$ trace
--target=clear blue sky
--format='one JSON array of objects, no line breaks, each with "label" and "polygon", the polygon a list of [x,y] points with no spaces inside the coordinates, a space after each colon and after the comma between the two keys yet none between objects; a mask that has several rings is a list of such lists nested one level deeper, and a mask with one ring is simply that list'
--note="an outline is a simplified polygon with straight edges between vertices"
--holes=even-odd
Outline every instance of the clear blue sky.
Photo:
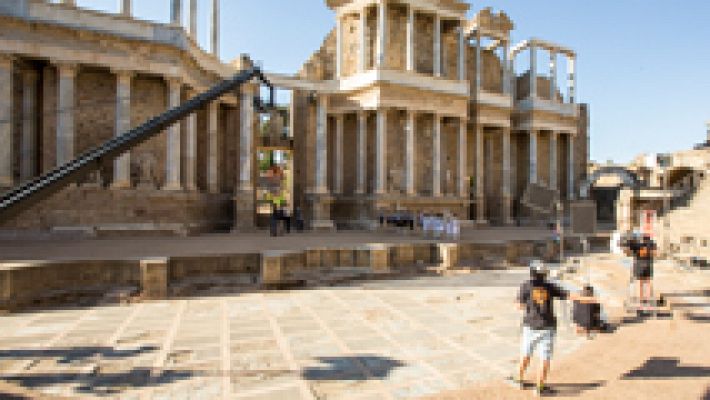
[{"label": "clear blue sky", "polygon": [[[597,160],[626,161],[641,152],[656,152],[685,149],[705,138],[705,121],[710,120],[710,0],[685,0],[678,2],[663,0],[608,0],[590,1],[568,0],[485,0],[481,2],[473,2],[472,13],[487,6],[506,11],[516,26],[511,38],[515,42],[534,36],[563,44],[576,50],[578,54],[578,100],[591,104],[591,158]],[[320,0],[222,0],[221,58],[231,60],[241,53],[249,53],[253,59],[262,61],[266,70],[290,73],[297,71],[310,54],[319,47],[324,36],[334,25],[333,15]],[[169,0],[134,0],[135,14],[140,18],[162,21],[169,20]],[[208,42],[209,0],[199,0],[199,41],[207,48]],[[77,0],[80,6],[110,11],[117,10],[117,0]],[[540,64],[546,64],[545,57],[541,57]]]}]

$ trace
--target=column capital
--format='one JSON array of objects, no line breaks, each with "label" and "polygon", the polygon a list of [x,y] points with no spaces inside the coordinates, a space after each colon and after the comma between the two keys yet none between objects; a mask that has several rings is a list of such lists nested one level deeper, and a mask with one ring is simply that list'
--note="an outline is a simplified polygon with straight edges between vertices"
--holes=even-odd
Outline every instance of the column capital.
[{"label": "column capital", "polygon": [[33,69],[23,69],[22,72],[22,76],[25,83],[35,83],[39,78],[39,72]]},{"label": "column capital", "polygon": [[118,78],[130,79],[134,77],[137,73],[133,70],[125,68],[111,68],[110,71]]},{"label": "column capital", "polygon": [[171,90],[173,89],[180,88],[182,87],[183,81],[181,77],[175,76],[165,76],[164,79],[168,86]]},{"label": "column capital", "polygon": [[0,52],[0,63],[6,64],[7,63],[12,63],[18,58],[13,54]]},{"label": "column capital", "polygon": [[68,75],[72,76],[76,76],[80,67],[79,63],[60,61],[52,61],[52,63],[57,69],[60,75],[66,76]]}]

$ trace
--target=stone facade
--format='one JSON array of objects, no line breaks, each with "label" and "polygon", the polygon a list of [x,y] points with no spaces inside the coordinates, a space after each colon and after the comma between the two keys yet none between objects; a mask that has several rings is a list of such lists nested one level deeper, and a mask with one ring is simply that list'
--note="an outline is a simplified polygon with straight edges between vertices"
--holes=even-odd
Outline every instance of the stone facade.
[{"label": "stone facade", "polygon": [[[541,184],[554,190],[561,202],[573,199],[580,181],[584,179],[588,157],[588,106],[575,103],[575,52],[562,46],[539,40],[528,40],[511,47],[509,34],[514,26],[505,14],[483,9],[470,21],[465,16],[469,5],[462,1],[384,2],[363,6],[357,1],[325,1],[336,14],[336,30],[326,37],[320,49],[307,60],[297,77],[309,90],[295,90],[293,107],[296,152],[310,152],[296,158],[296,186],[306,191],[318,187],[317,174],[326,175],[327,205],[335,225],[367,225],[381,214],[403,209],[414,212],[442,212],[479,223],[507,224],[533,216],[519,204],[529,184]],[[533,62],[544,52],[550,55],[550,75],[539,74],[536,67],[517,74],[514,61],[525,50]],[[319,112],[329,115],[323,121],[327,144],[318,156],[317,140]],[[567,87],[559,85],[557,59],[567,58]],[[306,210],[325,206],[303,196],[295,198],[296,205]],[[328,96],[328,103],[314,101],[314,96]],[[328,161],[323,164],[313,163],[314,156]]]}]

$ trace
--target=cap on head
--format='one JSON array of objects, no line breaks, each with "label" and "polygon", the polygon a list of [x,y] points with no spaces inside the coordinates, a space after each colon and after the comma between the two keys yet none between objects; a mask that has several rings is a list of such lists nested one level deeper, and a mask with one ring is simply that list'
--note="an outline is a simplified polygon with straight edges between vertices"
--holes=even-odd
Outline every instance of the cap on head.
[{"label": "cap on head", "polygon": [[531,271],[540,274],[547,274],[548,272],[548,268],[546,264],[539,260],[532,260],[529,265]]}]

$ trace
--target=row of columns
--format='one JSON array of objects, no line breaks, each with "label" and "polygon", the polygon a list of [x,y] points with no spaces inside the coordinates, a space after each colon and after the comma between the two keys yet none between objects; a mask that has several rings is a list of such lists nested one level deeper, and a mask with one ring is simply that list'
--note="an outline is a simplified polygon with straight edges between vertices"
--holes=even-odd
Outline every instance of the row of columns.
[{"label": "row of columns", "polygon": [[[567,79],[568,103],[575,103],[576,78],[576,61],[574,56],[567,55]],[[530,65],[530,80],[529,85],[530,97],[537,97],[538,90],[537,83],[538,72],[537,71],[537,46],[532,45],[529,47]],[[550,79],[549,79],[551,99],[554,101],[557,89],[557,59],[558,53],[554,51],[549,52],[550,60],[549,58]],[[515,55],[513,55],[513,61]]]},{"label": "row of columns", "polygon": [[[14,146],[13,125],[13,84],[15,57],[0,54],[0,187],[11,187],[15,185],[13,161],[15,148],[20,148],[20,180],[25,181],[37,175],[38,97],[38,72],[29,69],[22,71],[22,109],[21,146]],[[194,112],[185,119],[185,151],[184,158],[181,149],[181,124],[177,123],[167,128],[165,178],[164,190],[197,190],[196,178],[197,158],[197,118]],[[61,165],[71,161],[76,155],[75,145],[76,139],[75,135],[76,79],[79,67],[75,64],[57,63],[56,144],[56,164]],[[254,88],[246,87],[243,91],[241,104],[242,122],[240,133],[240,176],[238,185],[240,189],[252,190],[252,136],[253,104]],[[116,87],[114,135],[118,136],[131,130],[131,89],[134,72],[125,70],[114,70]],[[207,190],[212,193],[219,192],[218,143],[219,102],[212,102],[207,108]],[[131,162],[130,153],[125,153],[114,160],[112,188],[122,189],[131,187],[130,168]],[[183,84],[179,78],[167,78],[167,90],[168,108],[180,106]],[[183,157],[186,164],[183,169],[181,165]],[[183,183],[181,171],[185,174]]]},{"label": "row of columns", "polygon": [[[375,43],[376,47],[376,54],[374,62],[375,68],[381,68],[385,66],[387,42],[387,0],[380,0],[377,4],[377,35]],[[415,59],[415,23],[416,9],[408,4],[408,14],[406,28],[406,70],[412,72],[416,70]],[[433,74],[438,77],[442,76],[442,65],[443,53],[441,47],[442,18],[439,14],[435,12],[434,17],[433,52]],[[359,73],[367,70],[369,53],[370,54],[367,36],[367,22],[368,8],[364,7],[360,12],[360,51],[358,63]],[[466,80],[464,23],[461,19],[459,31],[458,62],[458,80]],[[338,16],[336,22],[336,34],[337,38],[336,53],[336,76],[341,77],[343,57],[342,29],[341,16]]]},{"label": "row of columns", "polygon": [[[315,193],[328,194],[327,178],[328,172],[327,136],[328,128],[328,96],[320,95],[317,101],[315,184]],[[373,191],[375,195],[387,194],[387,109],[377,109],[376,114],[374,186]],[[355,194],[366,194],[367,154],[367,112],[362,110],[357,112],[356,163],[356,181]],[[407,109],[405,127],[405,191],[408,196],[416,195],[416,190],[414,173],[416,160],[415,141],[415,126],[416,112]],[[333,194],[343,194],[343,180],[344,159],[343,154],[344,114],[335,114],[336,130],[335,128],[333,167]],[[432,195],[439,198],[442,194],[441,185],[441,132],[442,116],[435,113],[432,129]],[[466,168],[467,124],[466,119],[460,119],[458,139],[458,175],[457,190],[460,196],[467,196]]]},{"label": "row of columns", "polygon": [[[558,176],[558,138],[559,132],[552,131],[549,142],[549,180],[548,184],[549,188],[555,190],[559,189]],[[532,184],[539,184],[538,153],[538,143],[539,131],[532,129],[529,133],[529,171],[528,182]],[[574,157],[574,135],[568,135],[566,154],[567,153],[567,197],[570,201],[575,198],[574,183],[575,178]]]}]

